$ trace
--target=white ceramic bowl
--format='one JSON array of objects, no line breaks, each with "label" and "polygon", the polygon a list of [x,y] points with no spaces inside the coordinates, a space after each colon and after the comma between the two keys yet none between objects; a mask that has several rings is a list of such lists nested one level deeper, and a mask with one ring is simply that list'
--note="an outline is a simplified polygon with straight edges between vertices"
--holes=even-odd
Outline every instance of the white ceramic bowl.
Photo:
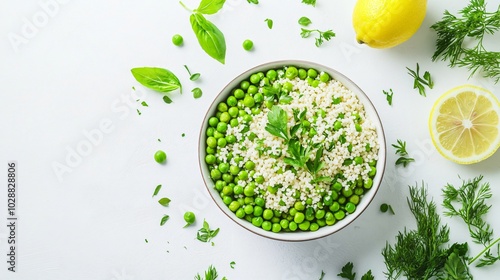
[{"label": "white ceramic bowl", "polygon": [[[266,63],[252,68],[240,74],[225,86],[212,103],[209,108],[202,123],[199,139],[199,164],[202,176],[208,191],[213,199],[215,203],[224,214],[242,227],[252,232],[261,236],[273,239],[285,241],[302,241],[311,240],[327,236],[339,231],[347,226],[363,213],[375,196],[380,186],[385,169],[386,159],[386,143],[383,128],[379,117],[376,110],[371,102],[364,92],[353,82],[348,78],[337,71],[326,66],[311,62],[294,60],[284,60]],[[378,141],[380,145],[379,152],[379,158],[376,166],[377,172],[373,180],[373,185],[371,189],[364,194],[354,213],[348,215],[343,219],[330,226],[327,225],[319,228],[317,231],[306,231],[284,232],[275,233],[255,226],[246,220],[238,218],[224,203],[219,193],[214,187],[214,183],[210,177],[210,172],[205,162],[206,150],[206,131],[208,127],[208,119],[216,113],[218,104],[226,99],[231,93],[231,91],[239,85],[241,81],[247,80],[251,74],[259,72],[265,72],[270,69],[282,68],[284,66],[294,66],[306,69],[313,68],[319,72],[324,71],[355,93],[360,101],[364,106],[368,118],[370,118],[375,125],[377,132]]]}]

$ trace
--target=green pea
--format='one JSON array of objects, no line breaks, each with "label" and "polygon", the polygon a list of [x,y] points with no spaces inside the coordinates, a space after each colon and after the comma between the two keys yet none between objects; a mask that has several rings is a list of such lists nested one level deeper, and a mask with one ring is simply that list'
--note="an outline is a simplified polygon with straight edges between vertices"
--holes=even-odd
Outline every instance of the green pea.
[{"label": "green pea", "polygon": [[242,186],[238,185],[236,185],[233,190],[233,191],[235,195],[239,195],[243,194],[244,190],[244,188]]},{"label": "green pea", "polygon": [[373,180],[370,178],[369,178],[364,182],[363,187],[366,189],[370,189],[373,185]]},{"label": "green pea", "polygon": [[302,80],[306,79],[307,77],[307,71],[305,69],[301,68],[298,71],[298,77]]},{"label": "green pea", "polygon": [[224,122],[220,122],[217,124],[217,128],[216,128],[218,132],[224,133],[226,132],[228,127],[227,125],[228,124]]},{"label": "green pea", "polygon": [[229,183],[233,181],[234,177],[230,174],[225,173],[221,175],[223,176],[222,177],[223,181]]},{"label": "green pea", "polygon": [[[239,218],[241,219],[245,217],[245,215],[246,215],[244,210],[241,207],[239,208],[235,211],[235,215]],[[232,202],[230,205],[231,207]]]},{"label": "green pea", "polygon": [[227,105],[233,107],[237,105],[237,100],[235,96],[229,96],[226,101]]},{"label": "green pea", "polygon": [[225,195],[232,195],[233,193],[233,187],[229,186],[231,185],[226,185],[228,186],[223,187],[222,193]]},{"label": "green pea", "polygon": [[214,155],[210,154],[205,157],[205,162],[210,165],[215,163],[216,161],[216,157]]},{"label": "green pea", "polygon": [[300,212],[297,212],[294,217],[294,219],[293,219],[295,223],[299,224],[303,222],[305,218],[305,217],[304,213]]},{"label": "green pea", "polygon": [[326,221],[323,219],[318,219],[320,220],[316,220],[316,223],[320,226],[318,227],[322,227],[326,225]]},{"label": "green pea", "polygon": [[306,201],[306,205],[312,205],[313,200],[311,199],[313,198],[307,198]]},{"label": "green pea", "polygon": [[353,203],[352,202],[348,202],[347,204],[346,202],[345,209],[348,213],[353,213],[356,209],[356,205]]},{"label": "green pea", "polygon": [[214,127],[208,127],[206,133],[207,136],[213,136],[214,132],[215,128],[214,130]]},{"label": "green pea", "polygon": [[247,93],[251,94],[252,95],[256,94],[258,92],[258,88],[254,85],[250,85],[247,91]]},{"label": "green pea", "polygon": [[237,119],[235,118],[233,119],[231,119],[230,122],[230,126],[234,128],[235,127],[239,125],[239,123]]},{"label": "green pea", "polygon": [[220,117],[220,122],[222,122],[227,124],[231,119],[231,117],[228,112],[223,112]]},{"label": "green pea", "polygon": [[263,102],[264,101],[264,97],[263,94],[259,93],[257,93],[254,95],[254,99],[255,103],[258,103],[259,104]]},{"label": "green pea", "polygon": [[245,170],[241,170],[238,174],[238,178],[241,180],[247,180],[248,178],[248,172]]},{"label": "green pea", "polygon": [[322,219],[325,215],[326,214],[325,210],[319,209],[317,210],[315,215],[316,219]]},{"label": "green pea", "polygon": [[319,86],[320,82],[319,80],[313,80],[311,84],[312,87],[316,87],[315,88]]},{"label": "green pea", "polygon": [[240,168],[239,167],[235,165],[231,165],[230,168],[230,170],[229,170],[232,175],[238,175],[238,174],[240,170]]},{"label": "green pea", "polygon": [[213,127],[216,127],[217,123],[218,125],[219,119],[216,117],[212,117],[210,118],[209,119],[209,125]]},{"label": "green pea", "polygon": [[262,217],[253,217],[252,220],[252,224],[257,227],[261,227],[261,226],[263,222],[263,221]]},{"label": "green pea", "polygon": [[293,84],[292,84],[289,82],[285,82],[283,85],[282,89],[286,91],[287,92],[291,92],[293,89]]},{"label": "green pea", "polygon": [[261,175],[256,178],[255,179],[256,183],[260,184],[264,183],[265,180],[263,176]]},{"label": "green pea", "polygon": [[167,156],[165,152],[161,150],[159,150],[154,154],[154,158],[156,162],[161,164],[165,162],[167,158]]},{"label": "green pea", "polygon": [[224,162],[223,162],[219,164],[218,168],[221,173],[227,173],[229,170],[229,164]]},{"label": "green pea", "polygon": [[249,170],[253,170],[255,167],[255,163],[252,161],[247,161],[245,164],[245,169]]},{"label": "green pea", "polygon": [[266,77],[270,80],[272,81],[276,80],[277,76],[277,72],[275,70],[271,69],[272,70],[268,70],[266,73]]},{"label": "green pea", "polygon": [[335,218],[332,212],[326,212],[325,216],[325,220],[327,221],[331,221],[335,219]]},{"label": "green pea", "polygon": [[218,109],[218,111],[222,112],[226,112],[228,109],[228,105],[226,103],[222,102],[220,103],[219,103],[217,107]]},{"label": "green pea", "polygon": [[218,169],[212,169],[210,173],[212,179],[217,180],[221,178],[222,174]]},{"label": "green pea", "polygon": [[330,195],[331,196],[327,196],[323,197],[323,204],[326,206],[331,206],[333,202],[332,196]]},{"label": "green pea", "polygon": [[232,212],[236,212],[236,209],[237,211],[240,207],[240,203],[237,201],[233,201],[229,204],[229,208]]},{"label": "green pea", "polygon": [[374,166],[370,166],[370,170],[368,174],[368,176],[373,178],[376,174],[376,170],[377,171],[375,167]]},{"label": "green pea", "polygon": [[227,137],[225,138],[228,144],[234,144],[236,141],[237,140],[235,136],[233,135],[227,135],[229,136],[225,136]]},{"label": "green pea", "polygon": [[216,139],[219,139],[225,137],[223,136],[225,135],[220,132],[216,130],[214,132],[214,136],[212,136]]},{"label": "green pea", "polygon": [[307,207],[305,214],[305,216],[306,220],[311,221],[315,218],[314,209],[311,207]]},{"label": "green pea", "polygon": [[258,205],[256,205],[255,207],[254,205],[253,215],[256,216],[261,216],[263,215],[263,211],[264,211],[262,207]]},{"label": "green pea", "polygon": [[219,138],[217,141],[217,146],[222,148],[226,146],[227,144],[227,140],[224,138]]},{"label": "green pea", "polygon": [[341,183],[337,182],[335,182],[333,186],[333,189],[338,192],[339,191],[341,191],[343,187]]},{"label": "green pea", "polygon": [[311,223],[309,227],[309,230],[312,231],[317,231],[319,229],[319,225],[316,223]]},{"label": "green pea", "polygon": [[275,223],[279,223],[280,222],[280,218],[275,216],[270,220],[273,224]]},{"label": "green pea", "polygon": [[311,68],[312,69],[308,69],[307,74],[307,76],[313,79],[315,79],[316,78],[318,74],[316,70]]},{"label": "green pea", "polygon": [[303,231],[307,231],[309,229],[310,225],[310,221],[305,221],[299,224],[299,229],[301,229]]},{"label": "green pea", "polygon": [[263,229],[267,231],[270,231],[272,227],[272,223],[268,221],[264,221],[261,226],[262,228]]},{"label": "green pea", "polygon": [[183,43],[183,38],[180,34],[176,34],[172,36],[172,43],[176,46],[181,46]]},{"label": "green pea", "polygon": [[325,83],[329,81],[330,79],[330,75],[328,73],[322,72],[320,75],[320,81]]},{"label": "green pea", "polygon": [[244,50],[249,51],[253,49],[253,41],[252,41],[248,39],[244,40],[242,45],[244,49]]},{"label": "green pea", "polygon": [[250,82],[255,85],[256,84],[258,84],[260,82],[261,78],[258,74],[252,74],[250,77]]},{"label": "green pea", "polygon": [[257,115],[261,113],[261,109],[257,107],[254,107],[251,109],[252,115]]},{"label": "green pea", "polygon": [[194,223],[196,218],[194,213],[189,211],[185,212],[183,217],[186,223],[185,227],[190,225]]},{"label": "green pea", "polygon": [[254,198],[252,197],[245,197],[244,200],[244,204],[247,205],[254,205]]},{"label": "green pea", "polygon": [[360,199],[359,195],[354,195],[349,198],[349,202],[355,205],[358,205],[360,200]]},{"label": "green pea", "polygon": [[336,220],[342,220],[345,216],[345,212],[341,210],[340,210],[334,213],[334,215]]},{"label": "green pea", "polygon": [[281,231],[282,229],[281,225],[278,223],[273,223],[272,228],[272,232],[273,232],[277,233]]},{"label": "green pea", "polygon": [[250,85],[249,81],[245,80],[240,83],[240,87],[242,90],[246,90],[248,89]]},{"label": "green pea", "polygon": [[292,230],[292,232],[297,230],[298,226],[296,222],[292,221],[293,222],[289,222],[288,228],[289,228],[291,232]]},{"label": "green pea", "polygon": [[233,118],[238,116],[238,112],[239,110],[238,108],[233,106],[234,107],[230,107],[228,110],[228,114],[232,117],[233,117]]},{"label": "green pea", "polygon": [[354,190],[354,194],[360,196],[364,194],[364,189],[361,187],[356,187]]},{"label": "green pea", "polygon": [[304,204],[302,202],[299,201],[295,202],[294,207],[294,208],[299,211],[303,211],[305,208]]},{"label": "green pea", "polygon": [[285,77],[291,80],[292,79],[293,79],[298,76],[298,71],[296,67],[292,66],[291,66],[287,68],[285,72]]},{"label": "green pea", "polygon": [[289,221],[285,219],[281,219],[283,220],[280,220],[280,225],[283,229],[287,229],[289,226]]},{"label": "green pea", "polygon": [[243,209],[246,215],[247,214],[253,214],[254,208],[252,205],[245,205],[245,207]]},{"label": "green pea", "polygon": [[223,198],[223,201],[225,205],[228,205],[233,201],[231,197],[226,195],[225,195],[221,198]]},{"label": "green pea", "polygon": [[218,180],[217,180],[215,184],[215,189],[220,192],[221,192],[226,183],[224,181]]},{"label": "green pea", "polygon": [[339,195],[338,192],[334,191],[335,192],[332,192],[331,196],[333,201],[337,200]]},{"label": "green pea", "polygon": [[291,208],[290,210],[289,208],[289,215],[293,217],[294,217],[297,212],[298,212],[295,208]]},{"label": "green pea", "polygon": [[339,210],[340,208],[340,203],[336,201],[329,207],[329,209],[330,211],[335,212]]},{"label": "green pea", "polygon": [[248,197],[253,196],[254,194],[254,187],[253,187],[249,184],[250,185],[245,186],[244,191],[244,195]]},{"label": "green pea", "polygon": [[246,123],[248,123],[252,121],[253,119],[253,117],[252,116],[247,114],[247,115],[244,116],[243,119]]},{"label": "green pea", "polygon": [[265,200],[263,198],[259,197],[255,198],[255,204],[262,207],[265,205]]},{"label": "green pea", "polygon": [[342,195],[346,197],[350,197],[353,193],[353,190],[350,188],[344,189],[346,188],[342,189]]},{"label": "green pea", "polygon": [[265,209],[263,212],[263,217],[265,220],[269,220],[272,219],[274,214],[272,210],[268,209]]},{"label": "green pea", "polygon": [[248,95],[246,96],[245,97],[243,102],[246,107],[250,107],[250,108],[254,106],[255,105],[255,101],[253,97]]},{"label": "green pea", "polygon": [[340,130],[342,127],[342,122],[337,120],[337,121],[334,122],[333,129],[336,131]]},{"label": "green pea", "polygon": [[233,96],[237,99],[241,99],[244,98],[245,94],[243,90],[241,89],[236,89],[233,94],[235,95]]},{"label": "green pea", "polygon": [[337,200],[338,203],[342,205],[343,205],[345,204],[347,199],[346,197],[342,195],[343,196],[340,196]]}]

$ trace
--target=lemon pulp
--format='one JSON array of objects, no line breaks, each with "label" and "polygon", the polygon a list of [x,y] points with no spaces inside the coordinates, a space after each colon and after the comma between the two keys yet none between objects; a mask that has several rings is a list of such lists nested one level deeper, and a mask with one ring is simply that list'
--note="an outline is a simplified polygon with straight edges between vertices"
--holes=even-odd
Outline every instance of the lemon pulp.
[{"label": "lemon pulp", "polygon": [[481,161],[492,155],[500,147],[500,123],[499,119],[500,109],[500,103],[496,97],[490,91],[476,86],[469,85],[465,85],[450,90],[443,95],[437,100],[432,109],[429,121],[429,127],[432,140],[436,148],[444,157],[461,164],[469,164]]}]

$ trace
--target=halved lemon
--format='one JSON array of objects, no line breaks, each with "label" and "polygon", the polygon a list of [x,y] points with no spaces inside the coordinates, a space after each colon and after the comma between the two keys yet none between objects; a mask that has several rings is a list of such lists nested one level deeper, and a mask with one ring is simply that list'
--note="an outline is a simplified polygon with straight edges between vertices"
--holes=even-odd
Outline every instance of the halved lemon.
[{"label": "halved lemon", "polygon": [[500,145],[500,102],[494,94],[483,88],[471,85],[464,85],[452,89],[443,94],[435,103],[431,111],[429,122],[429,127],[432,140],[434,145],[442,156],[460,164],[470,164],[479,162],[493,155]]}]

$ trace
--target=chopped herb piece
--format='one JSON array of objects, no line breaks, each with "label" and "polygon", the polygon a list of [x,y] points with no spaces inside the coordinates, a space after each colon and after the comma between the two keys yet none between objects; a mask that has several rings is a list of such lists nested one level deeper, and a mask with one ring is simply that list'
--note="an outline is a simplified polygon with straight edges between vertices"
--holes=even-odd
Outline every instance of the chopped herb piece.
[{"label": "chopped herb piece", "polygon": [[184,65],[184,66],[188,73],[190,77],[191,82],[192,81],[195,81],[199,79],[201,75],[200,73],[196,73],[192,74],[187,66],[188,65]]},{"label": "chopped herb piece", "polygon": [[169,198],[163,197],[165,198],[162,198],[158,201],[160,205],[161,204],[163,206],[168,206],[171,201]]},{"label": "chopped herb piece", "polygon": [[161,189],[162,187],[162,185],[160,184],[156,186],[155,191],[154,189],[153,197],[157,195]]},{"label": "chopped herb piece", "polygon": [[319,280],[323,280],[323,279],[325,275],[325,273],[322,269],[321,274]]},{"label": "chopped herb piece", "polygon": [[407,67],[405,68],[408,70],[408,74],[414,78],[414,83],[413,87],[414,89],[418,89],[420,95],[425,97],[426,95],[425,89],[424,85],[428,87],[430,89],[432,89],[434,85],[433,81],[429,72],[427,70],[424,74],[422,79],[419,72],[420,68],[418,62],[416,66],[416,71],[412,70]]},{"label": "chopped herb piece", "polygon": [[230,267],[234,269],[236,263],[233,261],[230,262]]},{"label": "chopped herb piece", "polygon": [[316,4],[316,0],[302,0],[302,3],[313,6],[313,8]]},{"label": "chopped herb piece", "polygon": [[200,98],[202,95],[202,90],[198,87],[197,87],[192,90],[193,96],[196,99]]},{"label": "chopped herb piece", "polygon": [[148,104],[144,101],[142,101],[141,104],[142,106],[147,107],[148,107]]},{"label": "chopped herb piece", "polygon": [[211,264],[206,272],[205,270],[204,277],[203,279],[200,275],[201,274],[197,274],[194,278],[196,280],[216,280],[218,276],[218,274],[215,268]]},{"label": "chopped herb piece", "polygon": [[139,116],[140,115],[142,114],[140,110],[138,109],[136,109],[136,110]]},{"label": "chopped herb piece", "polygon": [[259,4],[259,1],[257,0],[247,0],[248,3],[255,4]]},{"label": "chopped herb piece", "polygon": [[264,22],[266,22],[269,29],[272,29],[273,27],[273,20],[268,18],[264,20],[266,21]]},{"label": "chopped herb piece", "polygon": [[393,91],[392,89],[388,89],[390,90],[388,91],[383,90],[384,95],[386,96],[386,101],[387,99],[388,104],[392,106],[393,95]]},{"label": "chopped herb piece", "polygon": [[380,210],[382,213],[386,213],[388,211],[393,215],[395,215],[395,213],[391,205],[384,203],[380,205]]},{"label": "chopped herb piece", "polygon": [[347,264],[342,267],[341,272],[336,276],[350,280],[355,280],[355,275],[357,274],[353,272],[353,264],[352,262],[348,262]]},{"label": "chopped herb piece", "polygon": [[170,103],[174,102],[170,99],[171,98],[166,95],[163,96],[163,101],[168,104],[172,104]]},{"label": "chopped herb piece", "polygon": [[307,26],[312,23],[310,19],[308,17],[302,16],[304,17],[299,18],[298,23],[303,26]]},{"label": "chopped herb piece", "polygon": [[218,234],[219,230],[219,228],[215,229],[216,230],[211,230],[208,223],[204,219],[203,226],[203,227],[198,230],[197,235],[197,239],[202,242],[209,242]]},{"label": "chopped herb piece", "polygon": [[169,219],[169,215],[164,215],[161,220],[160,225],[161,226],[163,226],[168,220]]}]

